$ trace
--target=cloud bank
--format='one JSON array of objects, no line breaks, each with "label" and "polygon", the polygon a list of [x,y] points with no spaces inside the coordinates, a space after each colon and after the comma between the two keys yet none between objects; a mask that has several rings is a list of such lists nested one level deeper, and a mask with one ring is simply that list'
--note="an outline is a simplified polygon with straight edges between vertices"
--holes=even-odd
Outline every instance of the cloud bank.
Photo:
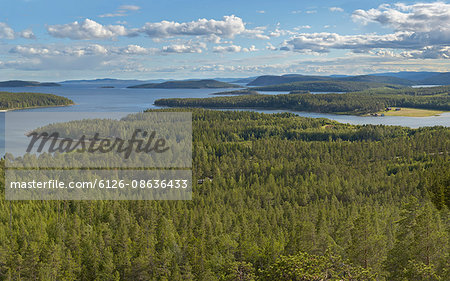
[{"label": "cloud bank", "polygon": [[260,28],[252,29],[247,29],[243,20],[236,16],[233,15],[229,16],[224,16],[222,20],[206,19],[200,19],[188,22],[163,21],[157,22],[147,22],[141,28],[129,29],[122,25],[103,25],[91,19],[86,19],[80,22],[76,21],[68,24],[52,25],[47,26],[47,31],[51,36],[59,38],[69,38],[75,40],[108,39],[115,39],[120,36],[134,36],[139,34],[143,34],[151,38],[170,38],[180,36],[196,36],[228,38],[233,38],[238,35],[243,35],[249,37],[264,39],[268,39],[268,36],[263,35],[264,30]]},{"label": "cloud bank", "polygon": [[386,28],[392,29],[394,33],[382,34],[384,35],[372,34],[342,35],[335,33],[319,32],[321,33],[300,33],[285,41],[282,45],[281,50],[289,50],[299,52],[311,52],[324,53],[328,52],[332,49],[346,49],[358,52],[365,50],[378,48],[387,49],[400,49],[407,50],[401,55],[405,57],[426,58],[448,58],[448,47],[450,44],[450,5],[442,2],[435,2],[433,3],[420,3],[409,5],[399,3],[394,5],[384,4],[375,9],[363,10],[355,10],[352,15],[353,20],[362,24],[375,23],[379,24]]}]

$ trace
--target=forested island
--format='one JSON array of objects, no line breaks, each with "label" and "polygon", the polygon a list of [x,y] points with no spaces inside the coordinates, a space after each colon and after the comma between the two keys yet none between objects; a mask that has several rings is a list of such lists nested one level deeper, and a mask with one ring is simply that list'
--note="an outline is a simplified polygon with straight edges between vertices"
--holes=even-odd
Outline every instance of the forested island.
[{"label": "forested island", "polygon": [[439,87],[419,88],[405,88],[397,89],[385,88],[371,89],[364,91],[341,94],[322,94],[298,93],[294,91],[289,94],[275,95],[251,95],[207,98],[184,98],[160,99],[155,101],[155,105],[161,106],[178,107],[230,108],[253,108],[280,109],[298,111],[305,111],[327,113],[335,113],[361,115],[380,111],[392,106],[425,109],[432,109],[446,111],[450,111],[450,86],[443,86]]},{"label": "forested island", "polygon": [[51,94],[35,93],[18,93],[4,92],[0,92],[0,110],[10,110],[27,108],[40,107],[64,106],[73,105],[74,103],[73,101],[67,98]]},{"label": "forested island", "polygon": [[257,95],[260,93],[254,90],[250,89],[246,88],[248,89],[237,90],[233,91],[229,91],[213,93],[210,95]]},{"label": "forested island", "polygon": [[[394,126],[346,125],[325,119],[302,118],[290,113],[268,114],[191,109],[193,116],[193,201],[6,201],[0,198],[0,280],[307,280],[449,280],[449,239],[450,175],[449,171],[450,129],[443,127],[412,129]],[[2,194],[5,188],[3,179],[0,185]]]},{"label": "forested island", "polygon": [[170,81],[159,83],[149,83],[132,86],[126,88],[148,88],[171,89],[191,89],[214,88],[241,88],[241,86],[211,79],[205,79],[201,80],[196,80],[174,81]]},{"label": "forested island", "polygon": [[51,82],[43,82],[31,81],[13,80],[9,80],[11,81],[6,81],[0,82],[0,87],[52,87],[61,86],[60,84]]}]

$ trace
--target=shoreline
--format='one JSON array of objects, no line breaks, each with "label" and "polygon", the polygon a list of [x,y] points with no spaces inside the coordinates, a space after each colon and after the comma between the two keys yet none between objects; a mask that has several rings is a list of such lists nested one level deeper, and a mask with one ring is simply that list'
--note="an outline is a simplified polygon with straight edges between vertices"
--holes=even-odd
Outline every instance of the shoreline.
[{"label": "shoreline", "polygon": [[61,107],[65,107],[77,105],[76,103],[71,103],[73,104],[62,105],[58,105],[40,106],[36,106],[28,107],[18,108],[4,109],[0,109],[0,112],[4,112],[13,111],[29,109],[42,108],[46,108]]},{"label": "shoreline", "polygon": [[[281,110],[287,112],[300,112],[321,114],[334,115],[341,115],[341,116],[345,115],[363,117],[390,117],[388,116],[397,117],[415,117],[419,118],[424,117],[432,117],[441,116],[442,114],[449,113],[450,111],[436,110],[425,109],[407,108],[403,108],[404,110],[399,114],[392,115],[388,114],[383,116],[380,115],[387,112],[384,111],[369,113],[340,112],[322,112],[301,110],[297,110],[284,108],[270,107],[213,107],[191,106],[174,106],[162,105],[152,104],[155,106],[162,108],[196,108],[218,110],[222,109],[227,110],[236,110],[238,111],[243,109],[246,110]],[[422,111],[428,111],[439,112],[438,114],[422,115],[424,116],[399,115],[406,112],[405,111],[410,109]],[[370,115],[375,113],[379,116]]]}]

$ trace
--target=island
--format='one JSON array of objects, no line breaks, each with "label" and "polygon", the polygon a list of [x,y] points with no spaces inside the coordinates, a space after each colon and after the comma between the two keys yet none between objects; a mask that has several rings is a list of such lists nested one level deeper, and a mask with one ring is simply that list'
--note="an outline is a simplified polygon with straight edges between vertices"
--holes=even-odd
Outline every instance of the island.
[{"label": "island", "polygon": [[241,86],[211,79],[205,79],[201,80],[197,80],[175,81],[170,81],[159,83],[149,83],[131,86],[126,88],[148,88],[171,89],[191,89],[224,88],[241,88]]},{"label": "island", "polygon": [[67,106],[74,105],[73,101],[67,98],[51,94],[35,93],[18,93],[4,92],[0,92],[0,110],[5,111],[21,109],[29,108],[42,107]]},{"label": "island", "polygon": [[61,86],[61,84],[50,82],[42,82],[32,81],[12,80],[8,80],[10,81],[6,81],[0,82],[0,87],[54,87]]},{"label": "island", "polygon": [[155,105],[171,107],[192,107],[215,108],[253,108],[276,109],[325,113],[364,115],[381,111],[389,107],[402,107],[446,111],[450,111],[450,86],[443,86],[439,87],[391,89],[387,88],[370,89],[365,91],[354,92],[341,94],[318,94],[298,93],[294,92],[289,94],[271,95],[252,95],[230,96],[207,98],[183,98],[161,99],[155,101]]}]

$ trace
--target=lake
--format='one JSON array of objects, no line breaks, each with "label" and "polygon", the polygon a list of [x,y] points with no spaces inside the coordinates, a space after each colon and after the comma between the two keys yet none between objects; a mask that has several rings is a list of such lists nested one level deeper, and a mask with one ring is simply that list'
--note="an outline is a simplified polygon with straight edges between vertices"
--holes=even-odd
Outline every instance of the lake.
[{"label": "lake", "polygon": [[[113,88],[99,88],[105,85],[66,84],[60,87],[32,87],[0,88],[0,91],[17,92],[29,92],[50,93],[66,97],[74,101],[77,105],[65,107],[41,108],[19,110],[26,112],[140,112],[149,108],[161,108],[153,105],[154,101],[161,98],[199,98],[212,97],[210,94],[223,91],[228,91],[231,89],[129,89],[125,87],[128,85],[120,85]],[[437,125],[446,126],[450,126],[450,113],[445,113],[439,116],[427,117],[410,117],[388,116],[381,117],[344,115],[304,112],[292,112],[300,116],[316,118],[328,118],[339,122],[353,124],[370,124],[397,125],[415,128],[426,126],[433,126]],[[0,113],[0,147],[4,148],[4,113]],[[258,112],[271,113],[286,112],[283,110],[253,110]],[[288,93],[286,92],[266,92],[272,94]]]}]

